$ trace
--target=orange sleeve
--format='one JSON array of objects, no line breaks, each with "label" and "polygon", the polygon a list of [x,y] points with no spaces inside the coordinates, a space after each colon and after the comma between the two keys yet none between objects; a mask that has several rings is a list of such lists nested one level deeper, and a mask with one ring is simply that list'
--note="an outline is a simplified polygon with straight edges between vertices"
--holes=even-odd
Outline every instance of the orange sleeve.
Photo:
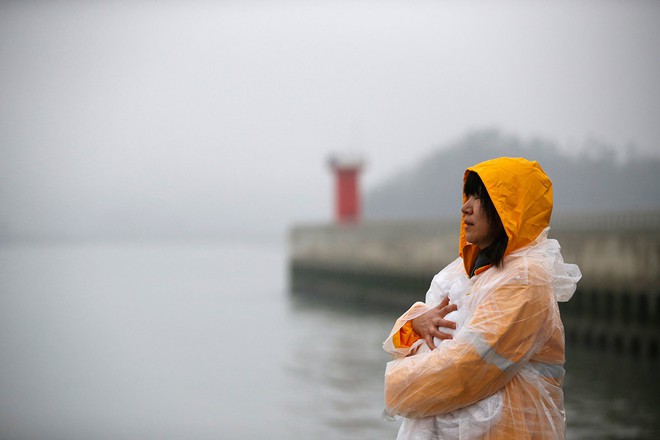
[{"label": "orange sleeve", "polygon": [[390,415],[397,414],[407,417],[418,418],[445,413],[468,405],[489,396],[507,384],[512,377],[516,375],[544,341],[543,337],[538,336],[546,324],[552,291],[546,286],[511,285],[502,287],[491,292],[477,309],[471,321],[450,340],[441,344],[436,350],[389,362],[385,376],[385,395],[387,411]]},{"label": "orange sleeve", "polygon": [[421,338],[413,329],[411,321],[407,321],[399,331],[392,336],[392,341],[395,348],[408,348]]}]

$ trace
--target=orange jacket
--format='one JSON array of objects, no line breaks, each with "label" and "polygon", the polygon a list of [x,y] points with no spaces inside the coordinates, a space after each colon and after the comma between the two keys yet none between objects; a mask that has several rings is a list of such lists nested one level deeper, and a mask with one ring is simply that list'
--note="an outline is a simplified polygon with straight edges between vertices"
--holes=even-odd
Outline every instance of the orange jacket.
[{"label": "orange jacket", "polygon": [[[546,238],[552,207],[552,185],[538,163],[518,158],[500,158],[481,163],[467,170],[479,174],[500,216],[509,240],[502,268],[493,267],[468,279],[467,275],[481,249],[465,241],[465,230],[461,228],[458,260],[435,276],[426,301],[431,293],[447,295],[444,291],[458,286],[463,289],[462,304],[469,316],[465,325],[456,332],[453,339],[444,341],[434,351],[410,355],[412,348],[423,343],[408,324],[411,319],[425,312],[432,304],[417,303],[398,320],[383,347],[397,358],[388,364],[385,376],[385,403],[388,414],[414,419],[453,413],[461,419],[463,438],[504,439],[563,439],[565,429],[562,386],[564,372],[564,335],[557,302],[569,300],[580,277],[578,266],[564,264],[556,241]],[[455,412],[496,393],[502,394],[502,406],[492,424],[481,430],[470,430],[471,422],[468,412]]]}]

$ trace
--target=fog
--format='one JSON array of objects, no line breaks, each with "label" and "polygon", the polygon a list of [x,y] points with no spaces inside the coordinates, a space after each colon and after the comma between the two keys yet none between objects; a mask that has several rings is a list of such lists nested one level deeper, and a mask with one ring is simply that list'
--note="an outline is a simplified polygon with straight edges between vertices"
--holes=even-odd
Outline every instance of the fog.
[{"label": "fog", "polygon": [[[326,161],[333,152],[350,152],[365,156],[364,192],[375,191],[401,172],[477,130],[493,128],[520,139],[545,138],[572,155],[584,145],[613,145],[622,161],[628,155],[660,157],[660,45],[660,1],[557,1],[231,0],[39,1],[0,1],[0,335],[0,439],[52,439],[395,438],[396,425],[382,420],[382,374],[387,359],[380,345],[393,321],[389,317],[349,314],[297,303],[288,295],[285,233],[293,224],[332,221],[332,177]],[[615,362],[575,358],[574,392],[567,390],[567,415],[577,428],[570,440],[640,431],[658,406],[651,373]],[[593,380],[593,364],[605,365],[599,376],[637,381]]]},{"label": "fog", "polygon": [[370,189],[424,155],[477,127],[498,127],[521,136],[543,135],[569,150],[591,138],[603,139],[623,150],[659,155],[660,71],[660,3],[651,1],[465,2],[415,1],[185,1],[154,2],[144,1],[1,2],[0,11],[0,236],[5,239],[80,237],[264,237],[279,236],[292,223],[326,221],[332,218],[331,177],[325,161],[333,151],[358,152],[368,159],[363,185]]}]

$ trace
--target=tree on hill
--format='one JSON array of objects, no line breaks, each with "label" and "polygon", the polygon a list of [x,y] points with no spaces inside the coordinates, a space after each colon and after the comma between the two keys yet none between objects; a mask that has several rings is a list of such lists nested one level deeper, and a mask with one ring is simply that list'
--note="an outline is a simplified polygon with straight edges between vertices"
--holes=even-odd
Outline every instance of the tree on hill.
[{"label": "tree on hill", "polygon": [[555,142],[537,138],[526,140],[493,129],[472,132],[457,141],[440,148],[413,168],[401,172],[365,194],[365,218],[370,219],[428,219],[457,217],[461,203],[461,185],[463,173],[466,168],[479,162],[499,156],[522,157],[538,161],[553,182],[555,206],[555,213],[595,213],[628,211],[632,210],[645,211],[660,209],[660,159],[630,155],[624,160],[617,160],[616,148],[598,141],[589,141],[575,154],[563,153]]}]

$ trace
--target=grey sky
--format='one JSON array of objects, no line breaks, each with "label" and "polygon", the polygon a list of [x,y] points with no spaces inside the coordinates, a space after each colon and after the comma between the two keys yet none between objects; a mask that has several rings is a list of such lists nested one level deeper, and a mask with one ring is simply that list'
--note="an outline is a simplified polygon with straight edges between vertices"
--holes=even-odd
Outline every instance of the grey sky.
[{"label": "grey sky", "polygon": [[426,153],[474,128],[495,127],[523,136],[539,135],[573,149],[592,136],[623,148],[633,144],[641,152],[660,156],[660,85],[660,1],[519,1],[491,2],[393,1],[180,1],[156,2],[142,1],[0,2],[0,234],[23,234],[72,230],[174,228],[201,232],[221,227],[228,235],[241,231],[280,230],[293,222],[328,221],[332,215],[331,180],[325,161],[332,151],[353,150],[365,154],[369,162],[364,181],[367,187],[420,160]]}]

